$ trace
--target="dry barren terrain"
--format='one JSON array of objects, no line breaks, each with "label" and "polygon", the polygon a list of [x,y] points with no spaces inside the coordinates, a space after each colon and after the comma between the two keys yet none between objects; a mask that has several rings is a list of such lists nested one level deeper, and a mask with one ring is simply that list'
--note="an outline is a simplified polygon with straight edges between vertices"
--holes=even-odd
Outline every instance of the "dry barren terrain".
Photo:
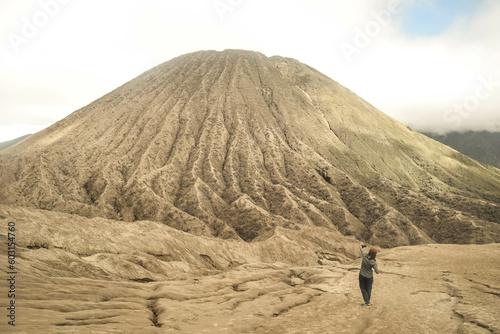
[{"label": "dry barren terrain", "polygon": [[[190,235],[154,222],[121,222],[102,219],[73,218],[69,215],[4,207],[0,208],[2,230],[1,234],[2,264],[7,262],[5,234],[6,216],[16,221],[18,247],[17,252],[17,268],[16,327],[7,326],[5,319],[0,324],[0,331],[9,333],[270,333],[500,333],[500,245],[425,245],[382,249],[378,259],[381,274],[375,277],[371,308],[361,307],[362,300],[357,281],[360,263],[355,243],[340,241],[336,243],[338,249],[328,251],[320,245],[321,236],[317,236],[317,244],[306,242],[293,233],[278,235],[272,240],[248,243],[242,241],[224,240]],[[8,299],[2,292],[1,307],[4,311]],[[1,291],[6,291],[6,282],[2,281]],[[346,255],[340,258],[333,256],[334,252]]]}]

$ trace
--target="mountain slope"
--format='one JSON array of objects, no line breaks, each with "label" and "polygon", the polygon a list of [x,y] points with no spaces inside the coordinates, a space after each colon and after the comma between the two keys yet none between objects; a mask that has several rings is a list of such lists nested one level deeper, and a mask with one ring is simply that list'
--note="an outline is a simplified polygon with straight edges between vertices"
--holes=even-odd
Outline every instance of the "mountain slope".
[{"label": "mountain slope", "polygon": [[0,155],[0,203],[127,221],[144,220],[158,221],[193,234],[252,241],[268,238],[277,226],[298,230],[305,226],[341,232],[385,247],[433,242],[474,243],[500,241],[500,170],[478,163],[398,123],[334,81],[296,60],[279,57],[268,58],[256,52],[228,50],[223,52],[205,51],[181,56],[156,67],[14,147],[2,151]]}]

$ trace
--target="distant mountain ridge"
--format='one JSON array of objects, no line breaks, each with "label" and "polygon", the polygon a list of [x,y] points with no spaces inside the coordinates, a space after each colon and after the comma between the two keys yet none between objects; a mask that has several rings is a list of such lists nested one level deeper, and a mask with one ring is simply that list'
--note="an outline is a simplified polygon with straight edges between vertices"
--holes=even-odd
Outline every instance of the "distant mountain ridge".
[{"label": "distant mountain ridge", "polygon": [[16,138],[15,139],[3,142],[0,142],[0,150],[2,150],[17,143],[30,136],[32,134],[27,134],[29,135],[26,135]]},{"label": "distant mountain ridge", "polygon": [[488,164],[495,167],[500,168],[500,132],[476,131],[469,131],[465,132],[451,132],[444,135],[434,134],[436,133],[422,132],[427,136],[444,144],[480,162]]}]

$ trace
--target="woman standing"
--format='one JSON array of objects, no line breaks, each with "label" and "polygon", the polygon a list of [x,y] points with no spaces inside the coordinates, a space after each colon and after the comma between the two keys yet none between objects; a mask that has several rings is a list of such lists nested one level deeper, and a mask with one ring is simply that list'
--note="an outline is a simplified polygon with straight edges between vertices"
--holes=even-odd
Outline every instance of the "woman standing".
[{"label": "woman standing", "polygon": [[363,249],[366,245],[361,245],[360,250],[362,254],[362,262],[359,277],[359,285],[363,296],[364,302],[363,306],[370,306],[372,305],[370,301],[373,282],[373,276],[372,267],[377,274],[379,274],[379,272],[376,260],[377,248],[371,247],[368,254],[365,253]]}]

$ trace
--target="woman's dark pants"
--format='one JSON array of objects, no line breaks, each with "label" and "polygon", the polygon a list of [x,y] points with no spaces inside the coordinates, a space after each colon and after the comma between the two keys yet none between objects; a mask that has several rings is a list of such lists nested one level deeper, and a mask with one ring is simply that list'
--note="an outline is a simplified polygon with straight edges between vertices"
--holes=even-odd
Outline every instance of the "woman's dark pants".
[{"label": "woman's dark pants", "polygon": [[371,278],[364,277],[364,276],[360,274],[359,277],[359,284],[363,297],[365,304],[366,304],[370,303],[371,293],[373,282],[373,277]]}]

